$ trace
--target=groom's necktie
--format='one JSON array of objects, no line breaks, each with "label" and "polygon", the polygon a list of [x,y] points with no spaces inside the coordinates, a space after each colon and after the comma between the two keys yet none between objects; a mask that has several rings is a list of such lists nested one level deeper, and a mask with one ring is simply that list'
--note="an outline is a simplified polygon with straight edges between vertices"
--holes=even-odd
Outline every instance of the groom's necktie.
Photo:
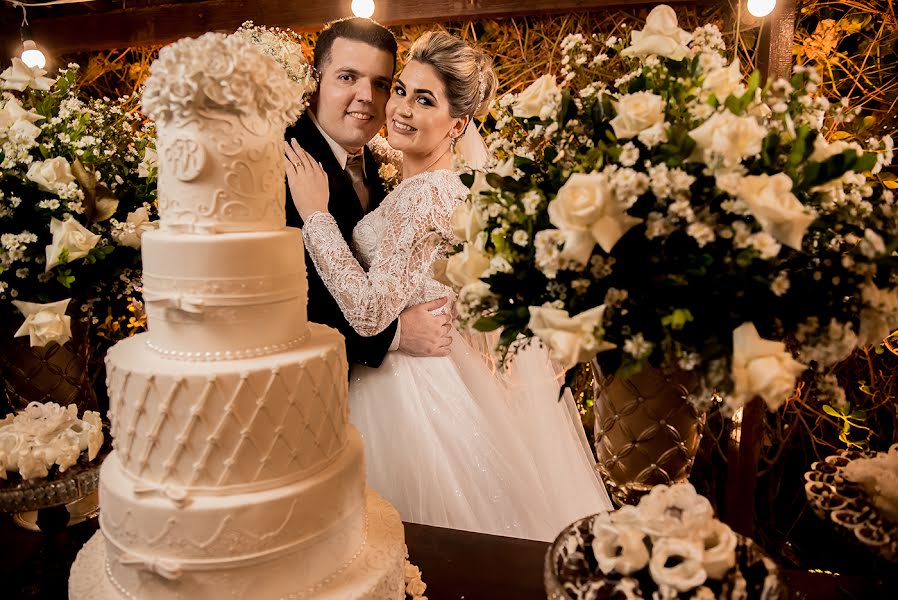
[{"label": "groom's necktie", "polygon": [[364,212],[368,210],[370,192],[364,177],[363,164],[363,153],[355,155],[350,155],[347,160],[345,170],[351,181],[354,189],[358,197]]}]

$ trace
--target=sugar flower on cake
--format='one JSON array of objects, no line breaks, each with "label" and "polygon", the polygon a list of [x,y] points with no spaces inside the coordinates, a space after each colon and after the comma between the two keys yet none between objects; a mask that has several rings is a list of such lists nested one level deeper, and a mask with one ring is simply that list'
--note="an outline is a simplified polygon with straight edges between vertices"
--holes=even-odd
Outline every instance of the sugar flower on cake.
[{"label": "sugar flower on cake", "polygon": [[15,471],[24,479],[46,477],[55,464],[61,473],[76,463],[83,451],[87,450],[87,461],[94,460],[103,443],[102,423],[98,412],[85,411],[82,420],[78,418],[76,405],[61,406],[55,403],[43,403],[33,402],[17,414],[10,414],[0,422],[0,478],[7,479],[9,472]]},{"label": "sugar flower on cake", "polygon": [[652,555],[649,564],[649,571],[654,581],[661,587],[669,587],[679,592],[684,592],[703,584],[707,578],[707,574],[703,567],[703,551],[699,543],[693,539],[674,537],[664,537],[654,542],[652,549]]},{"label": "sugar flower on cake", "polygon": [[12,301],[16,308],[25,316],[25,320],[15,333],[14,337],[28,336],[30,345],[42,347],[52,342],[63,344],[71,338],[71,317],[65,313],[71,299],[68,299],[46,304],[42,304],[20,301]]},{"label": "sugar flower on cake", "polygon": [[761,396],[770,410],[777,410],[794,391],[797,376],[805,370],[806,366],[796,361],[786,349],[784,343],[761,338],[753,323],[745,323],[733,331],[733,346],[732,373],[734,384],[734,404],[740,407],[756,396]]},{"label": "sugar flower on cake", "polygon": [[690,483],[671,486],[656,486],[640,501],[639,512],[644,520],[642,528],[653,537],[678,536],[691,535],[705,528],[713,518],[713,509],[708,499],[697,494]]},{"label": "sugar flower on cake", "polygon": [[45,272],[60,264],[77,260],[86,256],[99,242],[100,236],[91,232],[70,215],[67,215],[63,222],[53,217],[50,222],[50,230],[53,237],[51,244],[46,247],[46,259]]},{"label": "sugar flower on cake", "polygon": [[12,57],[12,65],[0,73],[0,86],[4,89],[22,91],[29,89],[45,91],[49,90],[54,81],[44,76],[47,72],[41,67],[30,67],[17,57]]},{"label": "sugar flower on cake", "polygon": [[294,122],[305,108],[305,98],[311,89],[303,83],[293,81],[271,56],[267,55],[243,35],[225,35],[217,33],[207,33],[197,38],[186,38],[162,48],[157,59],[150,67],[150,75],[145,84],[142,99],[144,109],[157,123],[179,122],[202,110],[217,110],[258,116],[280,127]]},{"label": "sugar flower on cake", "polygon": [[843,472],[846,478],[860,485],[873,504],[885,518],[898,524],[898,444],[891,446],[888,452],[881,452],[867,458],[861,458],[850,461],[844,468]]}]

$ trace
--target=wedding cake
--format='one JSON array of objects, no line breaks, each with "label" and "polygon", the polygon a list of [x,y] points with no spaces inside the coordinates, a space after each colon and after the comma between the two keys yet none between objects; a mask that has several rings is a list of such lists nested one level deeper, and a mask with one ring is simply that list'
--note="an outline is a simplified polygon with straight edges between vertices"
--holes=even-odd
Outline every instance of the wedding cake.
[{"label": "wedding cake", "polygon": [[301,113],[303,94],[276,64],[241,37],[208,34],[163,48],[144,91],[144,110],[157,122],[159,229],[141,237],[148,330],[113,346],[106,359],[114,450],[103,463],[100,481],[101,530],[81,551],[71,571],[70,599],[105,598],[256,598],[403,598],[404,535],[397,511],[365,486],[361,436],[348,423],[348,376],[343,339],[335,330],[306,321],[307,285],[301,231],[285,227],[282,143],[285,127]]}]

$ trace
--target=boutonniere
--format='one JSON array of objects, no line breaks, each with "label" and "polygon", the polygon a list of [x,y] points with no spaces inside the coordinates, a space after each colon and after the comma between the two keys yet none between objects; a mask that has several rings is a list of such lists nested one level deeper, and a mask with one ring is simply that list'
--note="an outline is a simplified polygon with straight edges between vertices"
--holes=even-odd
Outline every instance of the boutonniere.
[{"label": "boutonniere", "polygon": [[388,194],[397,186],[400,181],[401,177],[399,170],[396,165],[390,162],[380,162],[378,165],[378,174],[382,182],[385,194]]}]

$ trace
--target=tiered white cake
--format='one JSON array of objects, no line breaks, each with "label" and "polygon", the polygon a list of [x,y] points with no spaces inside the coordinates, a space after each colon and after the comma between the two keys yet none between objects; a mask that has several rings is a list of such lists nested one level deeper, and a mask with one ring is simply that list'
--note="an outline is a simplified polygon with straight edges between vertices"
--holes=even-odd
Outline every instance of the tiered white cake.
[{"label": "tiered white cake", "polygon": [[278,66],[240,37],[209,34],[164,48],[145,89],[144,108],[156,120],[158,133],[160,229],[143,235],[144,292],[149,331],[123,341],[109,351],[106,362],[114,449],[101,468],[101,530],[82,550],[71,571],[70,598],[210,599],[229,598],[403,598],[404,539],[397,511],[365,487],[361,437],[348,423],[348,376],[343,339],[334,329],[306,322],[307,283],[300,230],[285,228],[282,143],[285,126],[300,113],[301,95]]}]

